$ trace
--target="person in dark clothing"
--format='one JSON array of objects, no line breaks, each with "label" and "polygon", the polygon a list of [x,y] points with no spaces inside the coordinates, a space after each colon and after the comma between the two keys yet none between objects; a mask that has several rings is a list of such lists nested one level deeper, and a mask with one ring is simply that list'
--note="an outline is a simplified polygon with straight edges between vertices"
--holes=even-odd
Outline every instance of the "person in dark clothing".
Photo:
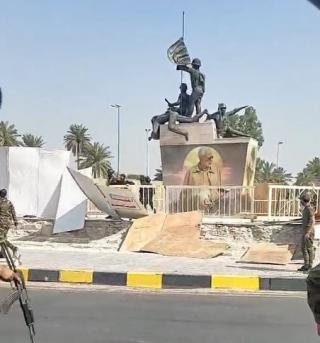
[{"label": "person in dark clothing", "polygon": [[[140,187],[139,192],[139,199],[140,201],[147,210],[147,208],[148,204],[153,211],[154,211],[153,200],[154,191],[152,187]],[[140,182],[142,186],[151,186],[151,181],[150,177],[141,175],[140,178]]]},{"label": "person in dark clothing", "polygon": [[301,201],[301,205],[304,207],[302,215],[302,231],[301,247],[304,260],[304,265],[297,271],[309,271],[312,267],[313,262],[315,253],[313,244],[314,238],[314,228],[315,218],[314,211],[311,205],[311,200],[310,195],[306,193],[302,195],[300,199]]}]

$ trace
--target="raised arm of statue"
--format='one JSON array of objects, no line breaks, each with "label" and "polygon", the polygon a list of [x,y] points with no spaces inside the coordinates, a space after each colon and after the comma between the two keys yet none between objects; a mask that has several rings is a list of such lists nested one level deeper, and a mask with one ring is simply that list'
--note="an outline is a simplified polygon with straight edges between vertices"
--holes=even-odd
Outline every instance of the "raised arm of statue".
[{"label": "raised arm of statue", "polygon": [[177,65],[176,70],[181,70],[187,72],[191,73],[190,72],[192,68],[191,68],[186,65]]},{"label": "raised arm of statue", "polygon": [[206,112],[207,116],[206,120],[215,119],[216,119],[216,117],[221,113],[218,111],[211,114],[208,113],[208,111]]},{"label": "raised arm of statue", "polygon": [[180,94],[176,102],[173,103],[169,102],[166,98],[165,100],[167,103],[169,107],[180,106],[181,101],[181,97]]},{"label": "raised arm of statue", "polygon": [[237,108],[235,108],[235,109],[226,113],[226,116],[230,116],[234,115],[243,109],[247,108],[249,106],[247,105]]}]

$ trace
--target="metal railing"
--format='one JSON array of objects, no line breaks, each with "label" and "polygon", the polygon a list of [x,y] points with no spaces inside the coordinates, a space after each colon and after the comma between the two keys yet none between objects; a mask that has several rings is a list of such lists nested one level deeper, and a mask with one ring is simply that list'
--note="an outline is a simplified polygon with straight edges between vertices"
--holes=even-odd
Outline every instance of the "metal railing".
[{"label": "metal railing", "polygon": [[155,213],[160,212],[165,212],[165,202],[166,196],[165,198],[166,188],[162,185],[129,185],[128,188],[135,194],[137,199],[139,199],[140,203],[150,212],[150,211]]},{"label": "metal railing", "polygon": [[[271,185],[267,186],[266,199],[260,200],[255,200],[255,191],[254,187],[231,186],[215,187],[202,186],[198,187],[192,186],[174,186],[152,185],[130,185],[126,187],[132,191],[143,206],[151,213],[165,212],[166,213],[177,213],[189,211],[201,211],[204,215],[222,217],[230,217],[246,215],[254,215],[266,217],[271,219],[280,217],[293,218],[301,216],[300,196],[305,192],[309,192],[312,199],[312,204],[317,212],[320,210],[320,187],[310,187]],[[88,214],[96,215],[102,213],[88,200]]]},{"label": "metal railing", "polygon": [[191,211],[199,211],[206,215],[222,217],[229,217],[244,214],[249,214],[253,213],[254,205],[254,187],[213,187],[203,186],[199,187],[189,186],[166,186],[166,213],[175,213]]},{"label": "metal railing", "polygon": [[268,205],[267,213],[268,217],[297,217],[301,216],[301,212],[300,197],[306,192],[310,193],[311,199],[311,203],[317,213],[319,210],[319,200],[320,187],[296,186],[269,185],[268,190],[268,197],[267,201]]}]

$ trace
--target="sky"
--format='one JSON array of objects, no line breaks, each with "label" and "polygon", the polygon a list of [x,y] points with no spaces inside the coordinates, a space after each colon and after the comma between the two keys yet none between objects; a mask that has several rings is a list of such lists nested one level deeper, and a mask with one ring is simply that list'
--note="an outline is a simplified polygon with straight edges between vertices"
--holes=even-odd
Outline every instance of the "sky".
[{"label": "sky", "polygon": [[[110,104],[121,104],[121,141],[120,168],[122,172],[142,174],[146,172],[146,142],[145,129],[150,127],[150,118],[166,110],[165,97],[176,101],[179,90],[180,74],[167,57],[167,48],[181,36],[181,13],[185,10],[185,41],[191,57],[200,57],[206,78],[206,90],[202,105],[211,112],[215,111],[219,102],[225,102],[229,109],[243,105],[253,105],[263,126],[265,141],[259,157],[275,162],[278,141],[283,141],[279,157],[280,165],[294,174],[302,170],[307,161],[320,154],[317,139],[320,133],[320,43],[320,12],[306,0],[200,0],[196,1],[98,0],[0,0],[0,86],[3,92],[3,105],[0,111],[0,119],[14,123],[21,134],[26,133],[42,135],[48,148],[63,148],[63,137],[71,123],[81,123],[88,127],[93,140],[110,146],[113,156],[112,165],[117,166],[117,114]],[[149,143],[150,159],[150,175],[161,165],[159,141]]]}]

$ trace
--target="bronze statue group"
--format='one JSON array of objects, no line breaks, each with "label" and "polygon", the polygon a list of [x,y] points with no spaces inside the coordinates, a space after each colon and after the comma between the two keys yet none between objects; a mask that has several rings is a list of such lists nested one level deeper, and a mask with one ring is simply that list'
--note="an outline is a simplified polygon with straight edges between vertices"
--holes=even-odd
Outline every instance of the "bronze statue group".
[{"label": "bronze statue group", "polygon": [[188,142],[188,132],[179,127],[179,123],[191,123],[198,122],[206,114],[206,121],[213,120],[215,124],[218,138],[223,138],[239,136],[246,136],[246,135],[232,128],[228,123],[228,118],[248,106],[243,106],[227,112],[225,104],[220,103],[216,112],[209,114],[207,109],[201,110],[201,103],[205,90],[205,75],[200,71],[201,63],[200,58],[194,58],[191,62],[182,38],[181,38],[168,49],[168,58],[177,65],[176,70],[187,72],[190,76],[190,81],[192,89],[191,94],[188,94],[188,88],[186,83],[181,83],[180,88],[180,93],[176,102],[171,102],[165,99],[168,105],[167,109],[163,114],[152,117],[152,131],[149,140],[155,139],[156,140],[160,139],[160,126],[164,124],[168,123],[168,129],[175,133],[184,136]]}]

